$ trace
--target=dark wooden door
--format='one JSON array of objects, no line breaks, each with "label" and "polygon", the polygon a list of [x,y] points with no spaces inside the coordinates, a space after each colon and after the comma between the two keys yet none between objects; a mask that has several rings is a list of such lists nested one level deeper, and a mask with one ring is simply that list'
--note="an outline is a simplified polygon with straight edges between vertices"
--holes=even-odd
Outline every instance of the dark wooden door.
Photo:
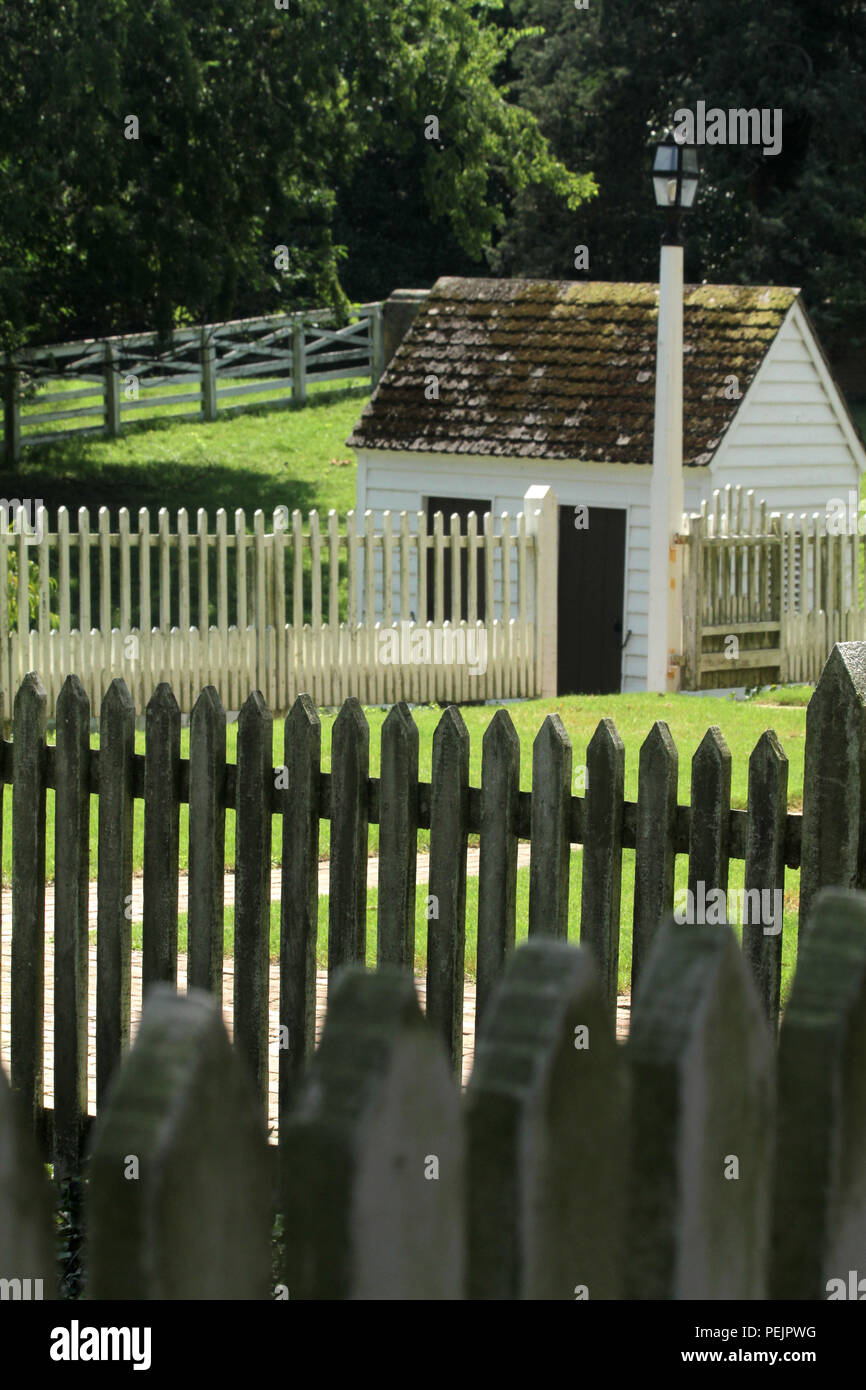
[{"label": "dark wooden door", "polygon": [[583,529],[575,529],[575,507],[561,506],[559,517],[558,607],[558,693],[602,694],[620,692],[621,686],[626,516],[625,509],[588,508],[588,526]]},{"label": "dark wooden door", "polygon": [[[455,512],[460,518],[462,535],[467,535],[467,519],[470,512],[476,512],[478,535],[482,534],[484,514],[492,509],[491,499],[429,497],[426,505],[428,536],[433,534],[434,517],[437,512],[443,512],[443,526],[446,538],[450,535],[450,517]],[[450,546],[446,546],[444,561],[444,620],[467,619],[468,579],[468,556],[465,550],[461,552],[461,613],[455,616],[451,611],[451,559]],[[427,572],[427,611],[423,621],[435,622],[434,554],[432,548],[428,551]],[[476,563],[477,595],[477,619],[486,620],[485,593],[485,575],[483,553],[479,550]]]}]

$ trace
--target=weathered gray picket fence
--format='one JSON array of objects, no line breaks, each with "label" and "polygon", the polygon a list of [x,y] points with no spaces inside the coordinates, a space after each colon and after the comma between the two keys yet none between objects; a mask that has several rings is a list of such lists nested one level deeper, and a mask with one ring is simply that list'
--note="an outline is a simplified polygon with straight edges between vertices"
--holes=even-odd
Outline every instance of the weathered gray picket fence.
[{"label": "weathered gray picket fence", "polygon": [[[330,773],[321,772],[321,722],[308,696],[299,696],[285,721],[283,769],[272,767],[273,719],[257,692],[248,697],[240,716],[236,765],[226,765],[224,713],[213,690],[203,690],[192,713],[189,760],[180,757],[180,712],[170,688],[161,685],[147,706],[145,755],[134,754],[134,705],[121,680],[114,680],[101,706],[100,749],[90,750],[90,705],[78,679],[69,676],[57,704],[57,747],[46,747],[47,699],[37,675],[29,675],[16,696],[13,744],[3,744],[0,778],[12,784],[11,1083],[60,1172],[77,1171],[87,1121],[89,816],[91,794],[98,796],[98,894],[95,1045],[97,1111],[129,1040],[133,802],[144,798],[142,986],[177,982],[179,809],[189,804],[188,984],[222,997],[225,811],[235,813],[234,1040],[253,1073],[259,1103],[266,1106],[269,1064],[268,971],[272,818],[281,818],[280,1019],[288,1034],[279,1052],[279,1131],[314,1043],[319,823],[330,821],[328,971],[365,960],[368,829],[379,825],[378,963],[410,970],[414,962],[417,830],[430,828],[429,894],[438,908],[427,924],[426,1011],[459,1077],[461,1064],[468,834],[480,833],[476,1015],[482,1024],[516,936],[517,840],[531,840],[528,934],[567,937],[571,844],[582,845],[580,938],[595,960],[608,1017],[615,1014],[620,941],[622,850],[636,850],[631,985],[638,984],[660,922],[674,905],[674,855],[689,856],[689,888],[727,891],[729,860],[744,859],[746,890],[784,889],[786,868],[801,868],[801,937],[808,907],[820,886],[866,887],[866,862],[861,853],[866,757],[866,643],[836,646],[807,710],[803,815],[787,811],[787,759],[772,731],[762,735],[750,759],[748,810],[730,809],[731,756],[718,728],[709,729],[693,758],[690,805],[677,805],[677,752],[666,723],[656,722],[642,745],[637,803],[624,800],[624,746],[611,719],[602,719],[586,751],[587,794],[572,795],[572,747],[558,714],[547,716],[534,742],[532,792],[519,791],[519,740],[506,709],[497,710],[484,735],[481,786],[469,787],[469,734],[456,706],[445,709],[433,739],[431,783],[418,780],[418,730],[406,705],[395,705],[382,726],[381,777],[369,777],[369,727],[357,700],[347,700],[333,726]],[[49,786],[55,795],[54,1108],[44,1110],[45,801]],[[756,924],[743,928],[744,948],[767,1020],[778,1018],[782,938]]]},{"label": "weathered gray picket fence", "polygon": [[[305,404],[308,379],[317,382],[369,377],[375,387],[384,369],[382,303],[360,305],[347,325],[338,328],[331,310],[317,309],[175,329],[167,346],[154,333],[130,334],[25,349],[3,366],[3,454],[7,464],[17,463],[24,445],[49,443],[65,437],[98,434],[117,437],[125,420],[141,421],[154,411],[171,407],[173,419],[216,420],[218,413]],[[65,379],[93,383],[59,390]],[[197,409],[177,411],[176,407],[193,403]]]},{"label": "weathered gray picket fence", "polygon": [[[215,1000],[202,990],[178,997],[167,984],[150,991],[136,1045],[115,1078],[95,1127],[87,1172],[86,1292],[95,1299],[823,1299],[862,1268],[866,1241],[866,1131],[862,1122],[866,1045],[866,894],[830,889],[816,898],[777,1045],[730,927],[663,924],[646,962],[628,1044],[618,1048],[592,951],[541,937],[515,950],[492,999],[463,1104],[438,1032],[422,1015],[411,979],[399,971],[346,968],[334,984],[322,1039],[287,1117],[275,1166],[248,1065],[229,1043]],[[43,1295],[54,1296],[50,1194],[30,1135],[0,1072],[0,1279],[43,1282]],[[282,1269],[273,1282],[270,1239],[274,1211],[282,1216]]]}]

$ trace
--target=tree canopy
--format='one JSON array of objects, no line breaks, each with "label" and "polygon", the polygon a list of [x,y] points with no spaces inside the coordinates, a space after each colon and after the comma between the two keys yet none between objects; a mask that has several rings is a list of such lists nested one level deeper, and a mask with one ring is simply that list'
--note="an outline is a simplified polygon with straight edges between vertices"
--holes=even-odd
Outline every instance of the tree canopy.
[{"label": "tree canopy", "polygon": [[701,181],[696,210],[685,219],[687,280],[800,285],[827,345],[866,348],[866,65],[866,5],[860,0],[805,6],[798,0],[730,0],[723,8],[703,0],[663,0],[650,6],[630,0],[591,0],[585,11],[553,0],[510,0],[508,16],[513,25],[544,25],[544,39],[520,42],[513,56],[517,99],[536,116],[555,153],[567,166],[591,168],[598,182],[599,196],[572,216],[543,190],[535,196],[516,195],[505,232],[490,257],[496,272],[568,278],[575,273],[570,249],[578,242],[589,247],[588,275],[595,279],[656,279],[658,263],[659,224],[649,181],[652,142],[673,127],[675,112],[705,100],[707,107],[782,110],[782,147],[779,155],[765,155],[754,145],[714,145],[700,149]]},{"label": "tree canopy", "polygon": [[[0,346],[233,317],[290,307],[381,298],[398,285],[427,286],[442,273],[645,279],[657,276],[659,224],[648,181],[652,146],[685,107],[782,109],[783,148],[773,157],[748,144],[704,148],[698,206],[685,222],[687,279],[800,285],[829,348],[866,348],[866,2],[805,6],[798,0],[660,0],[652,6],[621,0],[401,0],[69,0],[53,7],[36,0],[3,0],[0,20]],[[588,247],[588,267],[575,268],[576,245]]]},{"label": "tree canopy", "polygon": [[[258,0],[72,0],[58,7],[31,0],[4,0],[0,15],[0,325],[5,348],[24,341],[151,328],[166,332],[177,322],[212,320],[286,306],[347,303],[339,271],[349,252],[334,236],[338,192],[372,159],[412,165],[413,195],[424,204],[424,217],[466,255],[477,258],[503,224],[505,199],[538,182],[573,210],[594,190],[591,178],[570,171],[552,155],[534,117],[510,100],[496,73],[519,35],[491,22],[494,0],[478,6],[459,0],[290,0],[287,9]],[[432,113],[439,121],[439,139],[425,139],[425,118]]]}]

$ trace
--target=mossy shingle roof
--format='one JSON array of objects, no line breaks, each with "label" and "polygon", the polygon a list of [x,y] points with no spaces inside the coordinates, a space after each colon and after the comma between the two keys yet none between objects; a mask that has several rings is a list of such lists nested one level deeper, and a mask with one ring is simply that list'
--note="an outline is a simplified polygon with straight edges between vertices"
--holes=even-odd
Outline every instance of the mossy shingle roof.
[{"label": "mossy shingle roof", "polygon": [[[658,286],[650,283],[571,282],[444,277],[435,283],[347,442],[351,447],[652,464]],[[790,287],[686,286],[684,298],[684,464],[708,464],[739,405],[725,379],[736,375],[739,392],[745,393],[799,291]],[[438,400],[425,398],[425,378],[438,377]]]}]

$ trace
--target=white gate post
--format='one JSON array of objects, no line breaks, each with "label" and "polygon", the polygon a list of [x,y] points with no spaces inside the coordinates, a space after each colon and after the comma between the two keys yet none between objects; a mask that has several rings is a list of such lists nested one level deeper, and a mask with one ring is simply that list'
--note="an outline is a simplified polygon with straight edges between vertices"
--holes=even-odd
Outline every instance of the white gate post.
[{"label": "white gate post", "polygon": [[535,537],[534,593],[534,619],[536,631],[536,694],[549,699],[557,694],[558,590],[558,543],[559,525],[558,502],[554,489],[545,485],[532,485],[524,495],[527,534]]},{"label": "white gate post", "polygon": [[683,246],[663,243],[661,251],[655,397],[654,445],[650,494],[650,532],[647,666],[647,690],[658,692],[680,688],[678,661],[682,659],[682,548],[673,539],[681,529],[683,509],[682,437],[683,391]]}]

